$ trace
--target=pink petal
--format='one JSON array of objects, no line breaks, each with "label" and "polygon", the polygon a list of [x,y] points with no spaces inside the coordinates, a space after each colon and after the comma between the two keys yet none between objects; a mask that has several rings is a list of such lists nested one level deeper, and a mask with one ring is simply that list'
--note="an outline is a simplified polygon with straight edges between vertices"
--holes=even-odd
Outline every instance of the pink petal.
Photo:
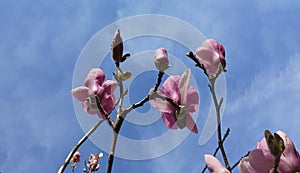
[{"label": "pink petal", "polygon": [[220,161],[213,156],[211,155],[206,154],[205,157],[205,161],[209,171],[212,173],[230,173],[220,162]]},{"label": "pink petal", "polygon": [[190,80],[190,69],[188,69],[181,75],[178,86],[179,88],[181,100],[181,105],[186,105],[187,100],[187,96],[188,88]]},{"label": "pink petal", "polygon": [[265,158],[266,159],[270,162],[274,163],[272,162],[274,162],[274,157],[270,152],[265,138],[264,138],[258,142],[256,148],[256,149],[260,149],[262,151]]},{"label": "pink petal", "polygon": [[84,85],[89,88],[96,94],[100,88],[101,84],[102,85],[105,78],[105,74],[104,73],[101,69],[97,68],[93,68],[95,69],[91,69],[86,78],[84,82]]},{"label": "pink petal", "polygon": [[238,169],[240,173],[257,173],[257,171],[252,167],[250,161],[249,163],[248,157],[243,158],[239,163],[238,168]]},{"label": "pink petal", "polygon": [[198,91],[191,86],[189,86],[187,93],[187,100],[186,104],[188,107],[188,111],[189,113],[196,112],[197,109],[199,104],[199,98]]},{"label": "pink petal", "polygon": [[274,158],[272,159],[269,158],[264,155],[263,151],[259,149],[255,149],[250,154],[249,153],[248,160],[255,171],[256,170],[258,172],[269,172],[273,167],[274,162]]},{"label": "pink petal", "polygon": [[163,83],[162,87],[161,91],[162,89],[163,94],[167,97],[172,99],[176,104],[180,104],[181,100],[180,96],[180,92],[178,87],[179,79],[180,81],[180,76],[176,75],[178,76],[172,76],[168,77],[164,83]]},{"label": "pink petal", "polygon": [[208,74],[216,74],[218,67],[219,63],[220,65],[219,55],[215,52],[210,49],[210,48],[205,47],[201,47],[196,50],[196,56],[198,60],[201,64],[203,64],[206,69]]},{"label": "pink petal", "polygon": [[82,101],[82,102],[86,100],[86,98],[92,95],[93,95],[92,91],[88,88],[84,86],[80,86],[82,87],[78,87],[74,89],[71,91],[73,96],[80,101]]},{"label": "pink petal", "polygon": [[[292,172],[300,171],[300,158],[299,154],[296,149],[293,142],[289,137],[289,136],[284,133],[285,132],[279,131],[277,132],[276,132],[284,141],[285,149],[281,157],[281,162],[285,162],[287,164],[282,163],[278,164],[280,165],[278,166],[286,171],[294,171]],[[288,168],[283,168],[286,167]]]},{"label": "pink petal", "polygon": [[177,124],[176,123],[175,119],[174,118],[174,113],[162,113],[162,117],[163,121],[168,128],[173,129],[174,129],[174,130],[179,128]]},{"label": "pink petal", "polygon": [[161,112],[169,113],[174,112],[174,109],[172,105],[167,101],[160,98],[156,97],[156,94],[160,95],[161,96],[166,97],[162,92],[161,90],[158,90],[157,93],[155,93],[150,96],[150,104],[156,109]]},{"label": "pink petal", "polygon": [[103,88],[103,92],[107,94],[108,95],[112,95],[116,89],[118,85],[119,84],[115,81],[111,80],[108,80],[104,82],[102,86]]},{"label": "pink petal", "polygon": [[198,130],[196,125],[194,121],[190,115],[186,115],[186,126],[188,129],[196,134],[198,134]]},{"label": "pink petal", "polygon": [[[99,93],[100,103],[102,107],[106,113],[110,113],[113,110],[115,102],[114,92],[118,85],[116,81],[109,80],[104,82],[102,87],[103,89],[101,93]],[[101,117],[104,117],[100,114],[97,114]]]},{"label": "pink petal", "polygon": [[210,49],[214,52],[215,52],[219,55],[220,59],[220,61],[224,69],[225,69],[226,65],[225,55],[225,51],[224,46],[220,43],[213,39],[209,39],[205,40],[202,44],[201,47],[206,47]]}]

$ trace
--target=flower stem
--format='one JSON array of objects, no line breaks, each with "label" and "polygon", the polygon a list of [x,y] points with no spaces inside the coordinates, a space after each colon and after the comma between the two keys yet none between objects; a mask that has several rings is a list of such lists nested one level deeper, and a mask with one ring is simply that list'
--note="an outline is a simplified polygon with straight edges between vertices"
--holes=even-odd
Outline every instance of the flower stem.
[{"label": "flower stem", "polygon": [[223,98],[221,98],[220,102],[218,102],[217,97],[215,91],[215,82],[218,76],[218,73],[217,75],[213,77],[209,77],[210,84],[209,87],[213,98],[216,111],[217,118],[218,130],[217,128],[218,136],[218,144],[220,148],[222,155],[223,159],[227,169],[230,170],[231,170],[226,154],[223,144],[222,140],[221,123],[220,110],[223,100]]},{"label": "flower stem", "polygon": [[106,113],[102,106],[101,106],[99,97],[96,95],[95,95],[97,106],[101,113],[104,114],[105,117],[111,127],[114,128],[114,122],[109,115],[111,113],[108,114]]},{"label": "flower stem", "polygon": [[[224,136],[223,135],[222,143],[225,141],[229,134],[230,130],[228,127],[227,130]],[[219,144],[217,148],[216,148],[214,153],[213,156],[217,156],[216,155],[220,148]],[[208,166],[205,166],[202,171],[202,173],[204,173],[206,171],[207,167]]]},{"label": "flower stem", "polygon": [[[118,81],[119,83],[120,91],[119,106],[118,104],[117,117],[116,122],[113,129],[114,132],[112,142],[110,151],[108,159],[108,164],[107,168],[106,173],[111,173],[114,159],[115,150],[119,132],[121,128],[125,118],[129,112],[136,108],[143,106],[148,100],[149,102],[150,94],[149,94],[139,102],[132,105],[128,108],[123,110],[122,108],[123,98],[124,97],[123,90],[123,81]],[[164,74],[163,72],[159,72],[156,84],[155,85],[155,91],[157,90],[162,80],[162,78]]]},{"label": "flower stem", "polygon": [[61,167],[60,168],[58,172],[59,173],[63,173],[65,169],[69,163],[71,159],[74,154],[78,149],[88,138],[101,124],[104,120],[99,120],[97,124],[90,129],[78,142],[73,148],[67,157],[65,161]]},{"label": "flower stem", "polygon": [[[118,137],[118,134],[120,130],[123,123],[124,119],[126,115],[121,115],[123,114],[122,110],[123,98],[124,97],[123,92],[123,80],[119,78],[118,83],[120,91],[119,101],[117,113],[116,122],[114,126],[113,125],[113,130],[114,134],[113,135],[111,147],[108,159],[108,163],[106,173],[111,173],[114,159],[116,145]],[[116,69],[119,70],[122,72],[119,66],[116,67],[120,69]]]}]

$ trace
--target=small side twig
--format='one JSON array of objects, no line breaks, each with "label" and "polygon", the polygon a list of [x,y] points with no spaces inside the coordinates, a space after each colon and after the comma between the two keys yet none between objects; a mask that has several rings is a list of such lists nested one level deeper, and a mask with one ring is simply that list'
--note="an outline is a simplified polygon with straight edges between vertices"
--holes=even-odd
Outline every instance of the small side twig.
[{"label": "small side twig", "polygon": [[231,171],[238,165],[242,158],[243,159],[245,157],[246,157],[250,154],[250,150],[246,155],[243,156],[232,166]]},{"label": "small side twig", "polygon": [[111,127],[114,128],[114,122],[111,118],[108,113],[106,113],[102,106],[101,106],[99,97],[96,95],[95,95],[97,106],[101,113],[104,114],[105,117]]},{"label": "small side twig", "polygon": [[89,132],[84,135],[73,148],[67,157],[65,161],[58,171],[58,173],[63,173],[65,169],[69,163],[71,159],[74,154],[78,149],[88,138],[101,124],[104,120],[99,120],[97,124],[93,127],[91,128]]},{"label": "small side twig", "polygon": [[201,64],[193,53],[194,52],[189,51],[191,52],[186,53],[187,58],[188,57],[196,63],[195,66],[201,68],[206,76],[209,76],[203,64]]}]

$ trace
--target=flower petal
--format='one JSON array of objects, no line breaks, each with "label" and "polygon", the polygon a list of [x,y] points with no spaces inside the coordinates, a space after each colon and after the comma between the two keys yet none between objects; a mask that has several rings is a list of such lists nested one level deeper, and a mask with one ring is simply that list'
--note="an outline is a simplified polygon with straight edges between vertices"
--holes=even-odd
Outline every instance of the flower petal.
[{"label": "flower petal", "polygon": [[92,91],[88,88],[84,86],[80,86],[82,87],[78,87],[74,89],[71,91],[73,96],[80,101],[82,101],[82,102],[86,100],[86,98],[92,95],[93,95]]},{"label": "flower petal", "polygon": [[255,149],[249,154],[248,159],[251,164],[251,165],[256,172],[269,172],[273,167],[274,162],[274,158],[271,159],[271,158],[265,156],[263,151],[259,149]]},{"label": "flower petal", "polygon": [[165,96],[171,99],[177,104],[181,104],[181,100],[180,93],[178,85],[180,78],[180,76],[178,75],[174,76],[172,76],[168,77],[164,83],[163,83],[162,87],[162,91]]},{"label": "flower petal", "polygon": [[188,112],[196,112],[197,109],[199,104],[199,96],[198,91],[191,86],[189,86],[188,89],[187,93],[187,97],[186,100],[187,98],[186,104],[188,107]]},{"label": "flower petal", "polygon": [[168,101],[164,100],[161,98],[159,98],[159,96],[166,97],[162,92],[161,90],[157,90],[155,93],[151,94],[149,100],[150,98],[150,104],[156,109],[161,112],[170,113],[174,111],[174,109],[170,104]]},{"label": "flower petal", "polygon": [[211,173],[230,173],[220,162],[220,161],[213,156],[211,155],[206,154],[205,156],[205,160],[207,167]]},{"label": "flower petal", "polygon": [[[285,147],[285,149],[281,157],[281,161],[287,162],[285,163],[287,164],[280,163],[279,166],[281,169],[281,166],[285,171],[300,171],[300,158],[299,154],[296,149],[293,142],[289,137],[288,135],[281,131],[277,131],[276,133],[283,139]],[[284,168],[282,167],[286,167],[285,166],[289,168]]]},{"label": "flower petal", "polygon": [[[106,113],[110,113],[113,110],[115,102],[114,92],[118,85],[116,81],[109,80],[104,82],[102,88],[101,93],[99,93],[100,103],[102,107]],[[104,117],[101,112],[100,114],[98,114],[100,118],[102,118]]]},{"label": "flower petal", "polygon": [[220,64],[219,56],[216,52],[212,51],[210,48],[202,47],[201,47],[196,50],[196,56],[199,62],[204,65],[205,68],[208,74],[216,74],[218,67],[219,63]]},{"label": "flower petal", "polygon": [[178,86],[179,88],[181,100],[181,104],[184,105],[186,105],[187,100],[187,96],[188,88],[190,80],[190,75],[191,71],[192,70],[188,69],[181,75]]},{"label": "flower petal", "polygon": [[198,134],[198,130],[196,125],[194,121],[190,115],[186,115],[186,126],[188,129],[196,134]]},{"label": "flower petal", "polygon": [[103,71],[99,68],[95,68],[91,69],[86,78],[84,82],[84,85],[89,88],[96,94],[100,88],[101,84],[102,85],[105,78],[105,75]]},{"label": "flower petal", "polygon": [[177,124],[176,123],[175,119],[174,118],[174,113],[162,113],[162,117],[163,121],[168,128],[170,129],[174,129],[174,130],[179,128]]}]

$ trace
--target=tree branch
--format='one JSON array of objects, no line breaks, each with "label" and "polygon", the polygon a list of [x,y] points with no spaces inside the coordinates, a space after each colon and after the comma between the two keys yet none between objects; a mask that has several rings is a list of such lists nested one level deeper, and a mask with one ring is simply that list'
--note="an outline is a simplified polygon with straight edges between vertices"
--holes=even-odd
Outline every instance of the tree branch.
[{"label": "tree branch", "polygon": [[84,135],[73,148],[67,157],[65,161],[61,167],[60,168],[58,172],[59,173],[63,173],[65,169],[69,163],[71,159],[74,154],[78,149],[88,138],[101,124],[104,120],[100,119],[102,120],[99,120],[98,122],[95,126],[91,128],[89,132]]}]

